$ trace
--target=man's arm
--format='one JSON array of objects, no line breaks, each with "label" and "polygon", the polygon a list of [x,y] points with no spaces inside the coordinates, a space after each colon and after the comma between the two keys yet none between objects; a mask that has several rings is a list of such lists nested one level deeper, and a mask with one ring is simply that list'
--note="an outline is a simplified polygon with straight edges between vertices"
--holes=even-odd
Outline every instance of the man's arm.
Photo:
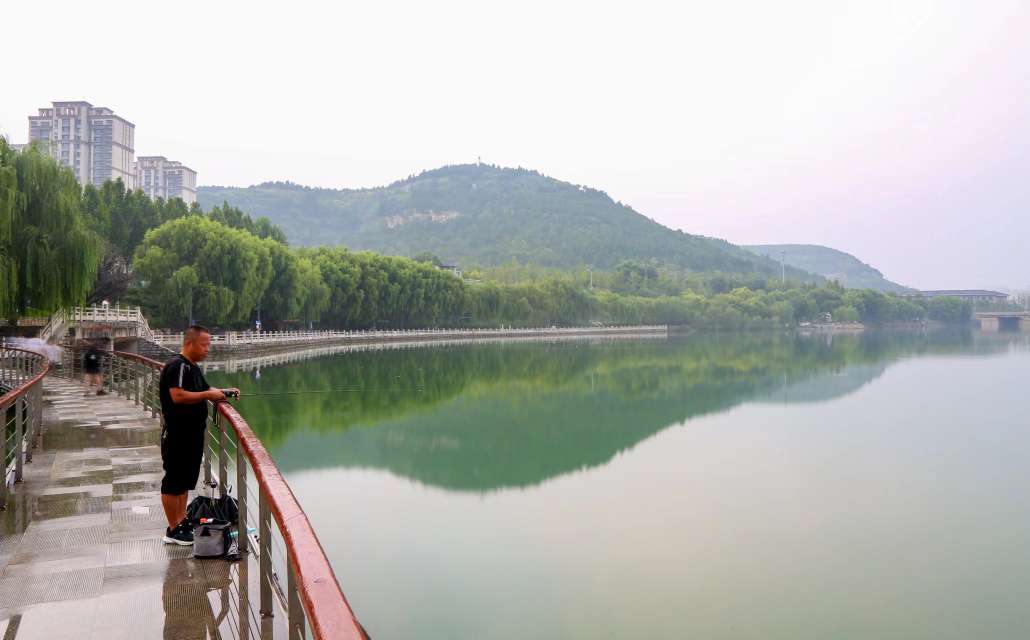
[{"label": "man's arm", "polygon": [[205,391],[194,392],[183,389],[179,387],[174,387],[168,390],[171,398],[174,404],[196,404],[208,400],[214,402],[224,400],[225,396],[220,389],[212,388]]}]

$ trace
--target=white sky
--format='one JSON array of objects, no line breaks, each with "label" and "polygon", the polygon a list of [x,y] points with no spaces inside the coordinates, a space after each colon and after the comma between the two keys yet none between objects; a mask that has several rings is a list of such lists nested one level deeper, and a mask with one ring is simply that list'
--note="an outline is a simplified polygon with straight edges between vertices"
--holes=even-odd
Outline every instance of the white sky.
[{"label": "white sky", "polygon": [[769,2],[419,2],[317,3],[309,2],[52,3],[45,6],[4,2],[0,14],[8,58],[0,98],[0,133],[19,143],[27,138],[27,115],[55,100],[83,99],[112,109],[136,124],[136,154],[169,156],[197,168],[201,184],[245,185],[276,179],[329,187],[375,186],[442,164],[476,161],[533,168],[558,178],[594,186],[668,226],[742,243],[811,242],[848,250],[904,284],[929,288],[1030,285],[1030,253],[1023,249],[1030,230],[1030,117],[1030,2],[830,1]]}]

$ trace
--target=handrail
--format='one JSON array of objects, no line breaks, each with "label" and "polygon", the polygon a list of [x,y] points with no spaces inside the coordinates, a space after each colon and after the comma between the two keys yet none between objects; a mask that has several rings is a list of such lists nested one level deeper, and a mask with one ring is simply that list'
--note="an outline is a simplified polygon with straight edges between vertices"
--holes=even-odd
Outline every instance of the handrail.
[{"label": "handrail", "polygon": [[[312,526],[292,491],[268,452],[242,416],[227,402],[212,403],[216,414],[232,427],[238,442],[237,454],[244,453],[260,489],[261,503],[265,502],[283,538],[288,554],[288,561],[297,581],[295,588],[299,595],[314,638],[318,640],[363,640],[367,638],[348,603]],[[114,351],[112,358],[131,361],[150,370],[150,375],[142,378],[131,372],[118,373],[117,366],[108,376],[112,390],[133,397],[156,413],[160,408],[156,390],[158,374],[164,364],[138,354]],[[241,532],[246,530],[246,487],[238,486],[241,504]],[[223,458],[219,463],[222,473],[226,473],[226,463]],[[238,474],[238,484],[244,485],[246,477]],[[294,623],[294,610],[289,610],[290,623]],[[141,382],[150,389],[141,389]],[[262,572],[266,568],[262,560]]]},{"label": "handrail", "polygon": [[0,349],[0,360],[6,357],[5,352],[10,351],[18,352],[25,355],[21,357],[29,356],[29,360],[39,360],[43,365],[40,371],[11,391],[0,396],[0,407],[4,406],[17,399],[21,398],[30,391],[32,387],[43,380],[50,368],[50,361],[45,355],[29,350],[8,346],[2,346]]},{"label": "handrail", "polygon": [[[42,427],[42,381],[50,369],[50,361],[45,355],[29,350],[3,345],[0,349],[0,382],[17,384],[11,390],[0,395],[0,464],[3,472],[0,481],[0,507],[6,507],[8,492],[8,481],[13,465],[14,479],[16,483],[22,480],[24,464],[32,461],[32,452]],[[8,389],[12,384],[4,384]],[[9,430],[14,432],[8,437]]]},{"label": "handrail", "polygon": [[271,510],[294,561],[294,570],[300,583],[300,593],[309,616],[313,633],[316,638],[361,640],[365,637],[345,597],[322,547],[305,513],[268,452],[236,409],[227,403],[217,403],[217,409],[233,428],[243,449],[247,454],[259,484],[268,493]]}]

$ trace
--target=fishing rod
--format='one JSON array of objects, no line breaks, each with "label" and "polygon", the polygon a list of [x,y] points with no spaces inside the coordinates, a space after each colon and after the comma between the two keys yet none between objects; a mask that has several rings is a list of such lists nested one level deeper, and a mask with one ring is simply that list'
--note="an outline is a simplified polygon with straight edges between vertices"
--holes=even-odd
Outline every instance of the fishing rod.
[{"label": "fishing rod", "polygon": [[[343,392],[385,391],[410,391],[423,392],[424,388],[408,387],[371,387],[361,388],[351,387],[349,388],[317,389],[315,390],[300,390],[269,392],[260,392],[243,394],[242,398],[290,395],[315,394]],[[240,396],[233,394],[231,397],[239,400]]]}]

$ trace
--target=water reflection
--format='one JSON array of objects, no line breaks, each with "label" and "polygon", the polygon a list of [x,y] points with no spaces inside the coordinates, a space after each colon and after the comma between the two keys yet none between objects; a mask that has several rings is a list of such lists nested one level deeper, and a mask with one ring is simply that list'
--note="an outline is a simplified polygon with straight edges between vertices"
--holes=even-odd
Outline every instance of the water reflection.
[{"label": "water reflection", "polygon": [[[230,589],[238,589],[227,570],[216,576],[210,576],[193,560],[180,560],[168,562],[162,588],[162,606],[164,614],[163,640],[179,640],[185,638],[220,638],[219,629],[225,622],[236,602],[230,603]],[[247,611],[244,606],[233,613],[235,618],[247,620],[250,616],[240,613]],[[208,593],[215,594],[214,600],[219,606],[214,607]]]},{"label": "water reflection", "polygon": [[265,369],[260,374],[211,374],[222,384],[242,387],[246,397],[239,407],[285,471],[332,467],[379,468],[433,486],[462,491],[482,491],[534,485],[569,472],[600,465],[665,428],[700,415],[723,411],[745,402],[819,402],[850,394],[883,374],[893,361],[907,357],[950,354],[988,355],[1027,347],[1026,335],[982,335],[964,330],[831,336],[751,335],[691,337],[666,341],[510,343],[354,353]]}]

